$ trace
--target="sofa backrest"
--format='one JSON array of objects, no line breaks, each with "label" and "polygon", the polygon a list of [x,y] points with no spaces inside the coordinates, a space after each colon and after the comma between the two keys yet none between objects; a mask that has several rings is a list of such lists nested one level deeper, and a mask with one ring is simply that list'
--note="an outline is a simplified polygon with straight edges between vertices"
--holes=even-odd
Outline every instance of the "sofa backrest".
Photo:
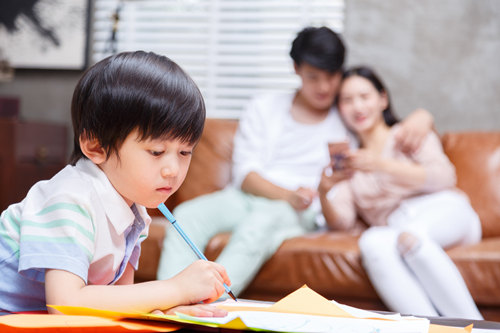
[{"label": "sofa backrest", "polygon": [[182,202],[204,194],[210,193],[224,188],[231,181],[231,167],[233,144],[233,139],[239,121],[231,119],[207,119],[201,139],[194,150],[190,167],[188,173],[184,182],[179,189],[166,203],[169,208],[173,208]]},{"label": "sofa backrest", "polygon": [[[455,166],[457,175],[457,186],[469,196],[472,205],[480,217],[483,228],[483,237],[500,236],[500,132],[449,132],[442,136],[443,149]],[[224,188],[231,181],[231,161],[233,145],[233,139],[239,121],[230,119],[207,119],[202,137],[194,151],[190,168],[185,181],[178,191],[167,201],[167,205],[170,209],[182,202],[204,194],[210,193]]]},{"label": "sofa backrest", "polygon": [[500,236],[500,132],[453,132],[445,133],[442,137],[443,149],[456,168],[457,180],[457,186],[468,195],[472,205],[480,217],[483,229],[483,238],[496,236]]}]

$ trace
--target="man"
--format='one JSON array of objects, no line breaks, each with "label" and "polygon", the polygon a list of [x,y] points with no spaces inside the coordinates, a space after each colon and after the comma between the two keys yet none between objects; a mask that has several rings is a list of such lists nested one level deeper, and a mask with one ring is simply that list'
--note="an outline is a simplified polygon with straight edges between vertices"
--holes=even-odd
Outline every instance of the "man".
[{"label": "man", "polygon": [[[329,163],[328,143],[349,140],[355,146],[356,142],[342,123],[334,104],[341,81],[345,52],[344,44],[337,34],[325,27],[309,27],[302,30],[293,42],[290,54],[293,60],[296,74],[300,77],[302,84],[297,91],[289,94],[260,96],[252,101],[242,117],[234,140],[232,184],[223,190],[196,198],[180,205],[175,209],[174,214],[186,232],[201,249],[205,248],[211,237],[220,232],[232,232],[231,239],[216,261],[225,267],[232,282],[231,290],[237,295],[242,292],[264,263],[286,239],[304,234],[317,228],[316,218],[320,211],[316,191],[323,168]],[[169,226],[165,238],[158,273],[158,279],[168,278],[180,271],[195,258],[187,246],[181,253],[183,239]],[[432,118],[426,111],[418,110],[403,127],[402,142],[414,142],[419,133],[428,131],[432,125]]]}]

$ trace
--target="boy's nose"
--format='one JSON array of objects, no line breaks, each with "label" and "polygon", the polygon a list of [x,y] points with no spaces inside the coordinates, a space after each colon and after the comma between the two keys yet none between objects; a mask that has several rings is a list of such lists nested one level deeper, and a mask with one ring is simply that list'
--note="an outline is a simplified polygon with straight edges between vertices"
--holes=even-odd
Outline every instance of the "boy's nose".
[{"label": "boy's nose", "polygon": [[177,176],[177,175],[179,168],[177,161],[170,161],[164,165],[161,170],[161,176],[165,178],[170,177]]}]

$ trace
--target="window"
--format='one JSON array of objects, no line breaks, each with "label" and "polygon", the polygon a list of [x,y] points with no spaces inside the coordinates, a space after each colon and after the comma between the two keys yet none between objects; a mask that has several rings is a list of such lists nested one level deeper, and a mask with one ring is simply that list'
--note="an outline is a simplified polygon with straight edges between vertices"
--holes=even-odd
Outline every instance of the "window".
[{"label": "window", "polygon": [[[337,32],[342,32],[344,4],[342,0],[141,0],[95,0],[92,61],[95,62],[114,52],[137,50],[153,51],[167,56],[179,64],[197,83],[205,99],[208,117],[223,118],[237,118],[247,102],[253,95],[263,92],[291,91],[297,87],[299,82],[293,71],[292,61],[288,55],[291,44],[297,32],[307,25],[326,26]],[[115,35],[112,39],[113,16],[117,12],[119,18]]]}]

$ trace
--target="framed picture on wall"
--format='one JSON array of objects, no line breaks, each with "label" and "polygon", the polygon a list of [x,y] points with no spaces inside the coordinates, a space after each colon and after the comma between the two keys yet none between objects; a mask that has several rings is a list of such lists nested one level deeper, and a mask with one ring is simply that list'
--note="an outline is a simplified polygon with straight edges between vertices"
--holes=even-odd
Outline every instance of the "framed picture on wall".
[{"label": "framed picture on wall", "polygon": [[90,0],[33,0],[29,1],[9,0],[0,0],[0,59],[6,59],[13,68],[68,69],[76,70],[85,68],[87,58],[88,28]]}]

